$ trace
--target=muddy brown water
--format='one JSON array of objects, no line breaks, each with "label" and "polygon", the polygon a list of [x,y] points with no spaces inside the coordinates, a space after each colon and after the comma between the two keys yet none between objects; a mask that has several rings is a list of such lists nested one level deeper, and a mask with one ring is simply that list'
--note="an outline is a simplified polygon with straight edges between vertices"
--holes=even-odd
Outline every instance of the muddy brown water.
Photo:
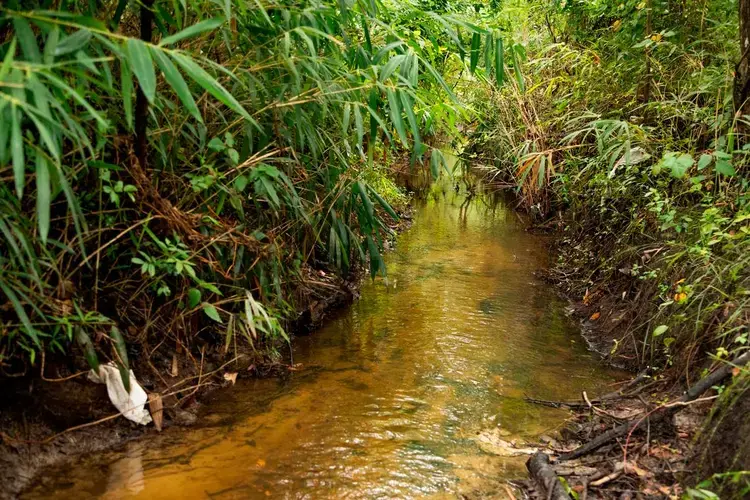
[{"label": "muddy brown water", "polygon": [[587,351],[577,329],[565,316],[565,305],[533,273],[547,265],[543,241],[525,231],[516,214],[507,205],[481,193],[469,201],[449,184],[433,186],[425,201],[416,203],[413,226],[398,237],[396,248],[387,255],[388,279],[364,284],[360,299],[312,335],[294,340],[294,361],[303,367],[287,380],[248,380],[215,394],[203,408],[196,428],[172,428],[114,451],[80,459],[67,467],[46,471],[24,498],[403,498],[508,497],[508,479],[525,477],[526,444],[558,429],[569,413],[524,402],[524,394],[551,399],[576,398],[583,388],[593,394],[606,390],[619,374],[605,368]]}]

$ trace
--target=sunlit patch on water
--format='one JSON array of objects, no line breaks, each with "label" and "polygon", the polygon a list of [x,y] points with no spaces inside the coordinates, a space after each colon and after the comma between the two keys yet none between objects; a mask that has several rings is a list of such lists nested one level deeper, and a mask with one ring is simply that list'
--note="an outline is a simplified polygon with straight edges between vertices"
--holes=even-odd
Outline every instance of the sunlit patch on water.
[{"label": "sunlit patch on water", "polygon": [[245,381],[217,394],[206,406],[197,429],[173,429],[113,453],[101,454],[49,475],[28,497],[77,498],[100,496],[107,498],[392,498],[418,497],[433,498],[508,496],[507,479],[523,477],[528,442],[560,425],[567,413],[525,403],[524,394],[551,399],[575,398],[583,388],[596,394],[613,376],[584,350],[553,292],[532,274],[545,265],[545,252],[540,240],[524,231],[515,215],[487,195],[479,195],[468,204],[449,187],[437,190],[416,209],[413,227],[400,236],[395,250],[387,257],[389,280],[364,284],[360,301],[338,315],[316,334],[295,340],[294,357],[304,368],[286,380]]}]

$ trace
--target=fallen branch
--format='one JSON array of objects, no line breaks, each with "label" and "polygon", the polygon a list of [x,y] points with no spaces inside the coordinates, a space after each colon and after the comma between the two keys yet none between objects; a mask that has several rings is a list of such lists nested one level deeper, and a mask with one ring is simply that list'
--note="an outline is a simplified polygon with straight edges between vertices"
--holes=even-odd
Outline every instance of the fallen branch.
[{"label": "fallen branch", "polygon": [[583,401],[578,400],[574,401],[562,401],[538,399],[525,396],[525,401],[536,404],[557,408],[566,407],[572,409],[582,409],[589,408],[593,405],[598,405],[608,401],[631,397],[640,392],[640,390],[629,393],[625,392],[644,381],[650,379],[650,368],[643,371],[617,391],[611,392],[603,395],[595,400],[590,400],[586,396]]},{"label": "fallen branch", "polygon": [[733,368],[737,366],[743,366],[750,362],[750,351],[724,365],[696,383],[680,398],[675,402],[661,406],[654,410],[649,415],[628,421],[598,436],[575,450],[560,456],[559,461],[571,460],[587,454],[597,449],[612,440],[630,434],[644,422],[655,423],[660,421],[684,408],[686,404],[695,400],[704,392],[731,375]]},{"label": "fallen branch", "polygon": [[570,498],[549,462],[549,456],[542,452],[537,452],[529,458],[526,464],[528,470],[531,476],[542,489],[545,494],[541,496],[549,500],[570,500]]}]

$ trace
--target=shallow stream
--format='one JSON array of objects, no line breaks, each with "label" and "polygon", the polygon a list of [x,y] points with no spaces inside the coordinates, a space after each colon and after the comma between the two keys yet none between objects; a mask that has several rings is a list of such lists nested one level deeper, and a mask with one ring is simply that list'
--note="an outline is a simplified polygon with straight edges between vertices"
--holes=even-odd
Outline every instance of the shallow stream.
[{"label": "shallow stream", "polygon": [[543,241],[527,232],[511,208],[489,195],[479,194],[470,200],[447,184],[433,187],[424,201],[416,202],[413,226],[398,237],[396,248],[387,255],[388,279],[364,284],[359,301],[332,317],[320,331],[294,340],[294,361],[303,367],[287,380],[247,380],[214,394],[200,415],[197,427],[173,428],[115,451],[90,457],[60,471],[52,471],[38,487],[26,493],[29,498],[369,498],[403,498],[508,497],[507,479],[524,478],[525,444],[559,428],[568,413],[525,403],[524,394],[551,399],[576,398],[584,388],[591,394],[606,391],[617,374],[604,368],[586,349],[576,328],[564,314],[565,306],[534,273],[547,264]]}]

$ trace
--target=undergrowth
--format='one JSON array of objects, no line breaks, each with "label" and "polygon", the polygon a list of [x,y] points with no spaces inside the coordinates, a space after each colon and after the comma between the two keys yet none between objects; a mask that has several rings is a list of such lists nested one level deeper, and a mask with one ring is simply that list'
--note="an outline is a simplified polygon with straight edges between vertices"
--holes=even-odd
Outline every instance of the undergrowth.
[{"label": "undergrowth", "polygon": [[[733,100],[735,66],[740,59],[736,2],[676,2],[654,1],[533,3],[524,13],[527,22],[537,27],[536,35],[524,38],[523,83],[512,81],[475,101],[482,117],[473,134],[473,145],[467,155],[490,180],[515,187],[525,207],[543,224],[560,229],[559,261],[555,271],[571,295],[595,308],[607,301],[615,312],[610,316],[594,314],[590,320],[624,325],[608,350],[631,366],[657,368],[657,373],[687,384],[700,378],[715,362],[729,362],[748,348],[750,316],[750,187],[748,118]],[[724,397],[731,402],[748,376],[746,368],[739,368]],[[748,458],[741,447],[733,449],[735,466]],[[725,468],[703,473],[727,473]],[[739,485],[747,476],[739,474]]]}]

